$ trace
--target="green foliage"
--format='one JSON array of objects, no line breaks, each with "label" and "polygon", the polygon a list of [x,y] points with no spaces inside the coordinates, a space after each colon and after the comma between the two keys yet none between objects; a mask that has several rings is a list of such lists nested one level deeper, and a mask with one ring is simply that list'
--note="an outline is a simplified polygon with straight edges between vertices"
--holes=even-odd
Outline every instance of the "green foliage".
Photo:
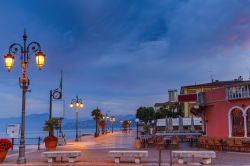
[{"label": "green foliage", "polygon": [[54,129],[57,129],[57,131],[60,127],[60,118],[52,118],[50,119],[45,121],[44,127],[43,130],[45,131],[49,131],[49,135],[52,136],[54,135]]},{"label": "green foliage", "polygon": [[95,121],[96,119],[96,128],[95,137],[98,137],[99,135],[100,130],[99,132],[100,128],[99,130],[100,123],[100,119],[104,118],[103,117],[101,110],[98,108],[94,109],[91,113],[91,117],[92,116]]},{"label": "green foliage", "polygon": [[165,131],[165,127],[161,126],[159,126],[155,128],[157,129],[155,130],[160,131]]},{"label": "green foliage", "polygon": [[7,151],[11,148],[12,148],[13,145],[12,142],[11,142],[7,139],[0,139],[0,152]]},{"label": "green foliage", "polygon": [[94,109],[91,113],[91,117],[92,116],[94,120],[99,119],[101,119],[103,116],[100,109],[98,108]]},{"label": "green foliage", "polygon": [[45,121],[44,128],[43,127],[44,131],[48,131],[56,129],[59,129],[60,125],[60,119],[58,118],[52,118],[50,119]]},{"label": "green foliage", "polygon": [[144,122],[146,123],[147,121],[155,119],[155,112],[153,107],[140,107],[139,109],[138,107],[136,114],[136,118],[138,118]]},{"label": "green foliage", "polygon": [[105,120],[101,120],[100,123],[101,126],[104,127],[107,125],[106,121]]},{"label": "green foliage", "polygon": [[168,117],[171,117],[172,113],[169,109],[163,108],[162,107],[157,111],[156,111],[155,115],[156,119],[160,119]]},{"label": "green foliage", "polygon": [[[169,117],[176,118],[180,116],[183,116],[183,113],[181,112],[181,108],[179,104],[175,104],[175,105],[168,106],[170,107],[168,109],[163,107],[162,107],[158,110],[156,111],[155,115],[156,119],[160,119],[168,117],[169,119]],[[177,110],[177,112],[173,112],[173,110]]]},{"label": "green foliage", "polygon": [[143,125],[143,129],[145,133],[149,133],[149,126],[145,124]]}]

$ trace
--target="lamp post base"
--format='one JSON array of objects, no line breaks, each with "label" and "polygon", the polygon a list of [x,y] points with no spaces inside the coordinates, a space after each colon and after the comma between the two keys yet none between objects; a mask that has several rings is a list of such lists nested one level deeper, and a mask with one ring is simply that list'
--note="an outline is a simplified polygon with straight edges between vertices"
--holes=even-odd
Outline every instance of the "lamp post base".
[{"label": "lamp post base", "polygon": [[24,157],[19,157],[16,163],[19,164],[25,164],[26,162],[26,158]]}]

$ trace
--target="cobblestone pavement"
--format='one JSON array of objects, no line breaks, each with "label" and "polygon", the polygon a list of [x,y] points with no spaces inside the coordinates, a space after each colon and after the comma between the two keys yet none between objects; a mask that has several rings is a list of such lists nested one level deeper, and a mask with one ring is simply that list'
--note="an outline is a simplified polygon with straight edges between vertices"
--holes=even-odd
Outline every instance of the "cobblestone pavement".
[{"label": "cobblestone pavement", "polygon": [[[77,160],[74,164],[69,164],[64,157],[62,161],[58,160],[52,164],[48,164],[47,161],[41,154],[44,150],[44,146],[41,147],[43,148],[39,151],[35,149],[28,149],[26,153],[27,162],[28,163],[24,165],[34,166],[53,165],[51,166],[62,165],[69,165],[104,166],[114,166],[119,164],[114,164],[114,159],[107,155],[109,150],[129,149],[133,149],[134,133],[124,133],[116,132],[118,133],[103,135],[98,138],[94,138],[93,136],[88,136],[82,137],[80,142],[68,142],[67,145],[58,147],[57,150],[80,150],[83,154]],[[222,166],[250,166],[250,153],[226,152],[216,152],[217,158],[212,160],[213,164],[211,165]],[[134,165],[143,166],[159,166],[158,162],[159,152],[156,148],[148,148],[149,153],[149,157],[142,159],[142,164],[135,164],[133,158],[121,158],[121,162],[119,165],[124,166]],[[1,165],[5,166],[10,165],[17,165],[15,164],[18,154],[14,152],[10,152],[5,161]],[[170,160],[170,151],[167,149],[162,150],[161,166],[169,166]],[[201,161],[198,159],[190,159],[185,161],[191,165],[197,165]],[[201,150],[199,149],[190,147],[186,144],[181,144],[181,149],[190,149]],[[173,162],[173,166],[180,166],[175,159]]]}]

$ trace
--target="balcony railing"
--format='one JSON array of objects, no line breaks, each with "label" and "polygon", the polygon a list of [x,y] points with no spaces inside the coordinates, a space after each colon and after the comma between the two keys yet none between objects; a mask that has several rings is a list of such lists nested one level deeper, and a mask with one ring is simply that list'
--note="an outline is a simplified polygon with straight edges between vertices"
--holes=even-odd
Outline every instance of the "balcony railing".
[{"label": "balcony railing", "polygon": [[250,98],[250,85],[248,84],[246,85],[241,85],[229,87],[226,88],[226,99],[229,100],[242,99],[246,98]]}]

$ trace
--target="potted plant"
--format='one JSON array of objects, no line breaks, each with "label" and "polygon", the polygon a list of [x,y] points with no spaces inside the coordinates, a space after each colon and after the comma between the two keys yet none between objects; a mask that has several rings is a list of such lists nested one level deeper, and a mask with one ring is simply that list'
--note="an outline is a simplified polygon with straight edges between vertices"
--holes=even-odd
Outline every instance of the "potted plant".
[{"label": "potted plant", "polygon": [[129,124],[130,126],[129,121],[123,121],[122,124],[123,130],[121,131],[127,132],[128,130]]},{"label": "potted plant", "polygon": [[47,150],[54,150],[56,148],[58,140],[58,138],[54,136],[54,129],[59,129],[60,125],[60,119],[58,118],[52,118],[50,119],[46,121],[45,120],[44,131],[48,131],[49,132],[49,136],[48,136],[44,138],[45,146]]},{"label": "potted plant", "polygon": [[8,139],[0,139],[0,163],[3,162],[7,154],[9,149],[12,148],[13,145],[12,144]]}]

